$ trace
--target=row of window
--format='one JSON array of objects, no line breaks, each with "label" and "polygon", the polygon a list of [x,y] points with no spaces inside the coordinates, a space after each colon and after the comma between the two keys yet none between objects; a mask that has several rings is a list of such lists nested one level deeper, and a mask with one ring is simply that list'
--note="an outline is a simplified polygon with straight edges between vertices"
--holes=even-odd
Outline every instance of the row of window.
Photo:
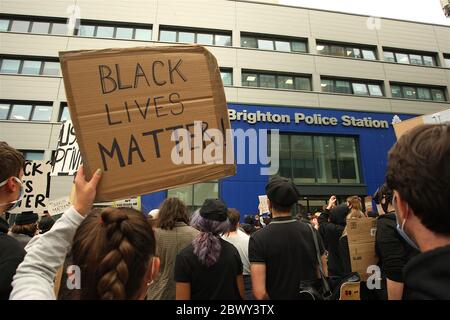
[{"label": "row of window", "polygon": [[384,57],[385,61],[406,64],[420,65],[429,66],[436,66],[436,58],[429,54],[406,53],[405,52],[384,51]]},{"label": "row of window", "polygon": [[0,56],[0,73],[16,74],[37,75],[43,75],[58,76],[60,73],[60,65],[58,61],[53,61],[48,59],[28,58],[6,58]]},{"label": "row of window", "polygon": [[119,26],[103,25],[87,23],[80,24],[80,26],[76,34],[80,36],[87,37],[110,38],[128,40],[151,41],[152,35],[152,29],[148,27],[146,28],[130,26]]},{"label": "row of window", "polygon": [[377,83],[370,83],[358,80],[333,79],[329,78],[322,78],[321,81],[321,87],[323,92],[339,93],[370,96],[375,96],[379,97],[384,96],[381,84]]},{"label": "row of window", "polygon": [[160,29],[160,41],[168,42],[191,43],[195,43],[205,45],[228,46],[232,45],[231,35],[226,34],[222,33],[214,33],[201,31],[181,30],[166,30]]},{"label": "row of window", "polygon": [[17,103],[0,103],[0,120],[9,120],[32,121],[40,121],[49,122],[51,118],[52,110],[52,106],[47,104]]},{"label": "row of window", "polygon": [[322,43],[318,42],[316,48],[318,54],[329,55],[354,58],[359,59],[373,60],[377,60],[376,50],[373,48],[366,48],[347,45],[330,44]]},{"label": "row of window", "polygon": [[304,76],[291,75],[279,74],[268,74],[252,72],[242,72],[242,86],[254,87],[275,88],[281,89],[302,90],[306,90],[311,91],[311,78]]},{"label": "row of window", "polygon": [[414,99],[425,100],[442,101],[446,101],[445,97],[444,90],[438,88],[434,88],[406,85],[399,85],[395,84],[391,86],[392,97],[399,98]]},{"label": "row of window", "polygon": [[242,34],[241,37],[241,46],[248,48],[254,48],[266,50],[272,50],[288,52],[300,52],[304,53],[308,52],[307,46],[307,42],[305,40],[291,39],[284,39],[280,38],[276,39],[272,37],[262,36],[257,36]]}]

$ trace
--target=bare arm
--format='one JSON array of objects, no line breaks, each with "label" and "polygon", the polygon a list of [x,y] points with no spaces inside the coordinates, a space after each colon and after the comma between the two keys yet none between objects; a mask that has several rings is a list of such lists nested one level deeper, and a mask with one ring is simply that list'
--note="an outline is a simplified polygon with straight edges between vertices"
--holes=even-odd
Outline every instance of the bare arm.
[{"label": "bare arm", "polygon": [[190,300],[191,298],[191,284],[187,282],[177,282],[176,285],[176,300]]},{"label": "bare arm", "polygon": [[402,299],[403,291],[404,284],[402,282],[398,282],[391,280],[387,278],[386,280],[387,284],[387,288],[388,300],[400,300]]},{"label": "bare arm", "polygon": [[237,276],[237,284],[239,292],[240,295],[243,300],[245,300],[245,292],[243,276],[242,274]]},{"label": "bare arm", "polygon": [[265,263],[252,263],[251,266],[251,276],[252,282],[253,294],[256,300],[266,300],[270,299],[266,290],[266,267]]},{"label": "bare arm", "polygon": [[325,254],[321,256],[323,270],[325,277],[328,277],[328,268],[327,261],[327,257]]}]

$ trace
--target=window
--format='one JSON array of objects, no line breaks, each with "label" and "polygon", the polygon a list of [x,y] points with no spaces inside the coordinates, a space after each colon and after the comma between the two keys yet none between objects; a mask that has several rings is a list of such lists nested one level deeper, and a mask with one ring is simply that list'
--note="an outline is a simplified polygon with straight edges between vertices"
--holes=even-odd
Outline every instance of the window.
[{"label": "window", "polygon": [[54,58],[48,58],[38,59],[34,57],[29,57],[32,59],[24,58],[4,58],[0,56],[0,73],[22,74],[31,75],[42,75],[59,76],[59,62],[55,61],[50,61],[46,59],[56,59]]},{"label": "window", "polygon": [[191,29],[185,30],[179,30],[167,29],[161,28],[159,41],[171,42],[192,43],[197,43],[203,45],[230,46],[231,46],[231,35],[223,34],[222,31],[217,31],[195,30]]},{"label": "window", "polygon": [[436,66],[436,62],[434,57],[430,56],[425,56],[421,57],[423,58],[423,64],[427,66]]},{"label": "window", "polygon": [[116,38],[119,39],[125,39],[129,40],[133,39],[133,28],[117,27],[116,32]]},{"label": "window", "polygon": [[298,76],[286,74],[268,74],[257,72],[242,72],[242,86],[254,87],[273,88],[283,89],[300,90],[306,90],[311,91],[311,81],[310,77],[306,76]]},{"label": "window", "polygon": [[82,21],[77,33],[79,36],[88,37],[108,38],[112,38],[126,40],[130,40],[151,41],[151,28],[140,28],[133,25],[123,25],[121,24],[116,26],[113,22],[108,23],[108,25],[103,25],[96,22]]},{"label": "window", "polygon": [[384,51],[384,57],[385,61],[406,64],[418,65],[429,66],[436,66],[436,60],[435,56],[428,54],[415,53],[405,52],[400,52],[390,51],[393,49],[389,49]]},{"label": "window", "polygon": [[233,85],[232,76],[232,71],[230,70],[220,70],[220,72],[222,80],[224,86],[231,86]]},{"label": "window", "polygon": [[4,19],[0,19],[0,31],[8,31],[10,20]]},{"label": "window", "polygon": [[135,28],[135,40],[144,41],[150,41],[152,36],[152,30],[150,29]]},{"label": "window", "polygon": [[296,184],[311,184],[315,183],[332,184],[338,183],[347,184],[357,184],[361,183],[358,148],[357,138],[352,137],[330,136],[296,135],[280,134],[279,157],[280,160],[278,175],[292,179]]},{"label": "window", "polygon": [[20,150],[22,153],[25,159],[26,160],[33,161],[39,161],[44,159],[44,151],[25,150]]},{"label": "window", "polygon": [[89,37],[93,37],[95,33],[95,26],[89,25],[80,25],[80,26],[79,30],[78,35],[83,36]]},{"label": "window", "polygon": [[32,24],[31,33],[36,33],[47,34],[49,33],[50,23],[48,22],[33,22]]},{"label": "window", "polygon": [[49,122],[51,118],[52,108],[51,104],[36,104],[24,102],[10,102],[0,101],[0,120],[6,120],[29,121],[42,121]]},{"label": "window", "polygon": [[97,29],[96,33],[96,37],[103,38],[113,38],[114,34],[114,27],[106,26],[98,26]]},{"label": "window", "polygon": [[409,58],[407,54],[400,53],[396,53],[395,55],[396,57],[396,61],[399,63],[408,64],[410,63]]},{"label": "window", "polygon": [[188,208],[191,214],[196,210],[202,206],[204,201],[209,198],[219,198],[219,185],[217,181],[212,182],[200,183],[197,184],[171,189],[168,190],[167,195],[169,197],[174,197],[178,198],[184,202]]},{"label": "window", "polygon": [[13,20],[12,22],[10,31],[13,32],[28,32],[30,23],[29,21],[17,20]]},{"label": "window", "polygon": [[434,87],[426,87],[411,85],[407,85],[391,84],[392,97],[395,98],[417,99],[422,100],[446,101],[446,97],[443,89]]},{"label": "window", "polygon": [[410,54],[409,56],[411,64],[419,65],[423,65],[422,56],[414,54]]},{"label": "window", "polygon": [[450,56],[445,55],[444,57],[444,61],[445,67],[450,68]]},{"label": "window", "polygon": [[60,108],[60,115],[58,121],[61,122],[66,121],[70,119],[70,115],[68,107],[66,103],[61,103]]},{"label": "window", "polygon": [[346,94],[363,95],[367,96],[367,95],[379,97],[383,96],[383,91],[381,85],[376,83],[365,82],[353,80],[339,79],[333,79],[325,78],[321,80],[321,84],[322,92],[341,93]]},{"label": "window", "polygon": [[249,48],[256,48],[264,50],[273,50],[285,52],[307,52],[307,42],[305,41],[295,40],[291,38],[275,38],[271,36],[264,36],[241,34],[241,46]]},{"label": "window", "polygon": [[54,35],[67,35],[68,29],[67,30],[67,25],[64,23],[52,23],[52,25],[50,33]]},{"label": "window", "polygon": [[361,59],[372,60],[376,60],[375,49],[363,47],[364,46],[350,45],[338,44],[323,42],[319,41],[316,48],[318,54],[352,58]]},{"label": "window", "polygon": [[395,57],[393,52],[386,52],[385,50],[384,55],[384,57],[385,61],[392,62],[396,62]]}]

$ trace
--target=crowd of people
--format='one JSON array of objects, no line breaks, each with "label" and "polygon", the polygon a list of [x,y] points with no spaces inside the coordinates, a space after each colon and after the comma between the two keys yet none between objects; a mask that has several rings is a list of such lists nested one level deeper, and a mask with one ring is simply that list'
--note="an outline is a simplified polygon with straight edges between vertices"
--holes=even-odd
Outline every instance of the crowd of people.
[{"label": "crowd of people", "polygon": [[[321,213],[293,216],[294,209],[302,193],[291,180],[277,176],[270,179],[265,189],[268,200],[269,215],[245,216],[241,225],[241,214],[218,199],[206,199],[201,208],[190,214],[185,204],[178,198],[168,198],[148,215],[132,208],[93,208],[97,186],[103,174],[99,169],[88,182],[81,165],[75,178],[76,197],[72,206],[56,222],[49,216],[41,218],[34,212],[19,214],[11,227],[3,217],[22,199],[24,157],[5,142],[0,142],[0,265],[0,299],[70,299],[229,300],[256,299],[291,300],[304,298],[301,289],[305,282],[319,280],[322,274],[328,279],[344,279],[352,274],[347,227],[349,220],[366,218],[360,197],[352,195],[339,205],[333,194]],[[361,300],[450,299],[450,125],[424,125],[413,129],[401,137],[389,152],[385,182],[374,195],[374,200],[383,210],[377,213],[375,249],[381,274],[381,286],[371,289],[361,280]],[[79,267],[80,284],[68,289],[58,275],[69,266]],[[77,282],[76,277],[63,271],[63,276]]]}]

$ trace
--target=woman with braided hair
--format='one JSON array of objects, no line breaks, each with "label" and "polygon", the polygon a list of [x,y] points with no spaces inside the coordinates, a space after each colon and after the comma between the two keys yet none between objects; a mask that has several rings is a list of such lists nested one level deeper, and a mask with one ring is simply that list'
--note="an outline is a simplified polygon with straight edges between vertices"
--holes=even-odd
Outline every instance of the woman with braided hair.
[{"label": "woman with braided hair", "polygon": [[55,223],[51,230],[41,236],[29,249],[22,264],[18,268],[13,280],[10,299],[31,300],[45,300],[56,299],[53,287],[57,269],[61,267],[72,245],[71,257],[74,265],[80,268],[81,284],[80,289],[74,292],[74,298],[81,299],[143,299],[146,293],[148,285],[159,271],[159,259],[154,257],[155,249],[155,239],[151,228],[142,213],[132,209],[118,208],[110,208],[99,211],[95,210],[91,212],[96,193],[96,189],[101,177],[101,169],[97,170],[90,181],[86,181],[82,165],[78,171],[75,179],[76,199],[74,205],[65,212]]},{"label": "woman with braided hair", "polygon": [[239,300],[244,298],[245,294],[243,278],[243,265],[239,254],[236,248],[231,244],[219,237],[229,231],[229,223],[227,215],[227,208],[224,203],[217,199],[207,199],[199,210],[193,216],[190,224],[200,232],[188,247],[184,249],[177,255],[175,264],[176,300]]}]

